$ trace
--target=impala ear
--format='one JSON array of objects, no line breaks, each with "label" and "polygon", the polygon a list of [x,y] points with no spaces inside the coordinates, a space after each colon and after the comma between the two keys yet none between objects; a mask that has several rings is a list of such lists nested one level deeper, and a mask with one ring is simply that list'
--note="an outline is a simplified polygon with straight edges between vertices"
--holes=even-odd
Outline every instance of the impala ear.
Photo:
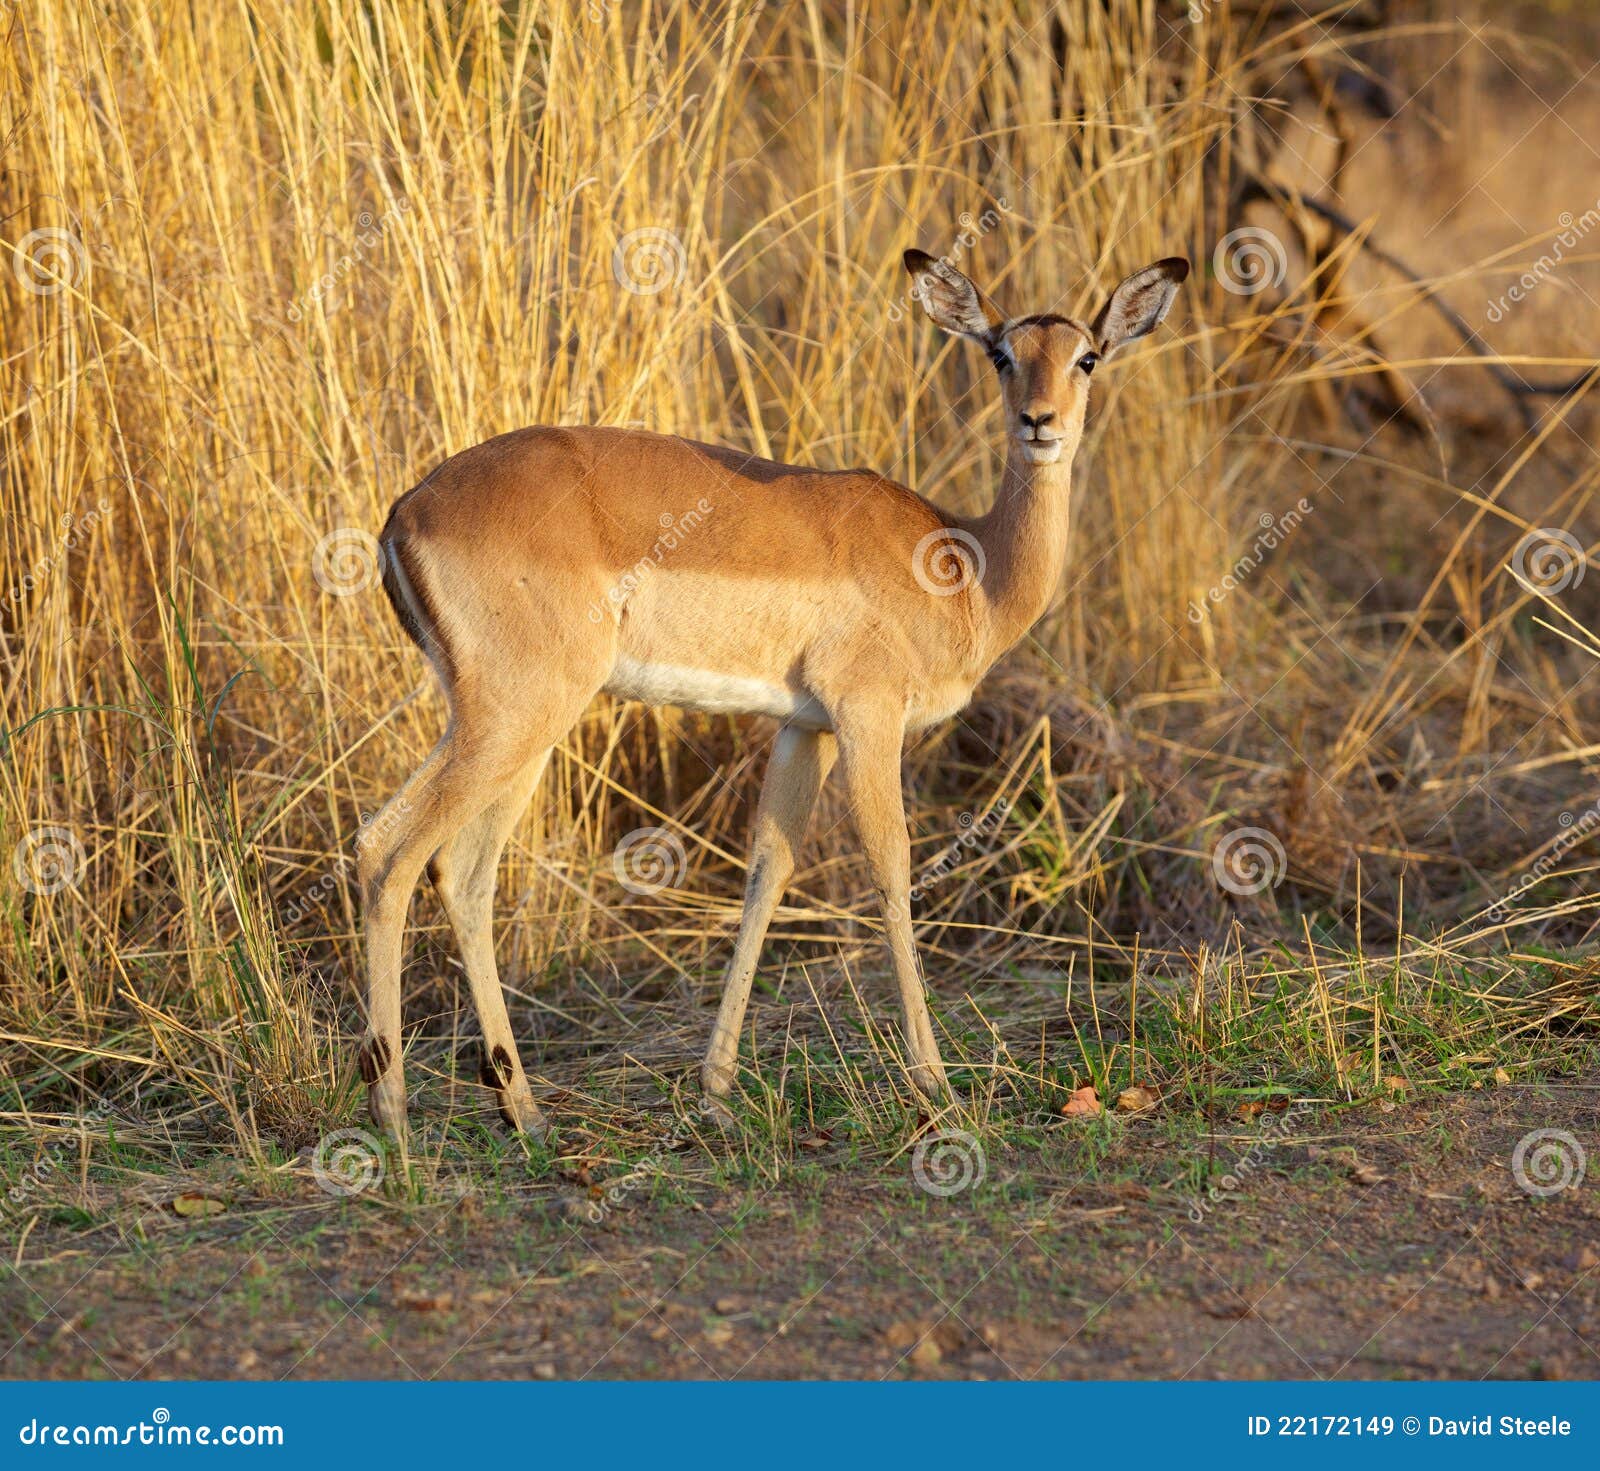
[{"label": "impala ear", "polygon": [[991,344],[998,329],[1004,325],[1005,317],[965,275],[945,262],[917,249],[907,249],[903,256],[904,266],[914,281],[914,293],[931,320],[945,331],[971,337],[987,345]]},{"label": "impala ear", "polygon": [[1179,286],[1189,274],[1189,262],[1183,258],[1166,258],[1133,273],[1117,286],[1096,318],[1091,331],[1101,357],[1108,357],[1126,343],[1152,332],[1167,315]]}]

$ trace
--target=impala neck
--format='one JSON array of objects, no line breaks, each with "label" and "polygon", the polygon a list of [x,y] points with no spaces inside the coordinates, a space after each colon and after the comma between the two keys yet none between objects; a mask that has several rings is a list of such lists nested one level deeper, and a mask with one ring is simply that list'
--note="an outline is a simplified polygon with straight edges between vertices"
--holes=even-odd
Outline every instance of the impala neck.
[{"label": "impala neck", "polygon": [[970,527],[983,548],[986,564],[983,582],[991,619],[990,662],[1018,643],[1046,608],[1060,584],[1068,549],[1071,471],[1076,442],[1064,446],[1061,456],[1051,466],[1028,463],[1012,440],[996,497],[990,511]]}]

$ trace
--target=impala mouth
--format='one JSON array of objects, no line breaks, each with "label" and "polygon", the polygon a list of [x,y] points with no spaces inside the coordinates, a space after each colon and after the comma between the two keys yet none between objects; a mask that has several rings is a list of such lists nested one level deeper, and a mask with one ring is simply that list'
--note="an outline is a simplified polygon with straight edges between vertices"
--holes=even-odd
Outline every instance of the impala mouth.
[{"label": "impala mouth", "polygon": [[1045,465],[1053,463],[1059,458],[1061,451],[1061,440],[1032,437],[1017,436],[1017,442],[1026,461],[1032,464]]}]

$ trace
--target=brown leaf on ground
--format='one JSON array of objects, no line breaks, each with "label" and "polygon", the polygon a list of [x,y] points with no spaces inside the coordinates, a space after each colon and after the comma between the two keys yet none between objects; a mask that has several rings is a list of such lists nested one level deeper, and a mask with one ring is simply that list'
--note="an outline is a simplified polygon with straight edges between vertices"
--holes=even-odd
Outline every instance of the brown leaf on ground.
[{"label": "brown leaf on ground", "polygon": [[885,1345],[898,1354],[910,1349],[909,1361],[918,1367],[925,1368],[938,1364],[946,1354],[953,1353],[966,1342],[966,1334],[958,1323],[948,1317],[938,1321],[925,1317],[894,1322],[884,1333]]},{"label": "brown leaf on ground", "polygon": [[1236,1294],[1231,1293],[1206,1301],[1201,1304],[1204,1311],[1211,1317],[1228,1320],[1240,1320],[1258,1317],[1254,1304]]},{"label": "brown leaf on ground", "polygon": [[1104,1114],[1104,1107],[1093,1084],[1076,1089],[1060,1110],[1063,1115],[1069,1117],[1096,1117]]},{"label": "brown leaf on ground", "polygon": [[431,1291],[420,1289],[397,1287],[394,1294],[395,1306],[405,1310],[415,1312],[426,1312],[447,1311],[453,1304],[453,1295],[449,1290]]},{"label": "brown leaf on ground", "polygon": [[1155,1090],[1145,1085],[1134,1085],[1121,1091],[1117,1096],[1116,1107],[1118,1112],[1133,1113],[1142,1112],[1154,1107],[1159,1101],[1159,1096]]},{"label": "brown leaf on ground", "polygon": [[918,1368],[927,1368],[937,1365],[943,1359],[943,1354],[936,1341],[931,1338],[922,1338],[910,1352],[909,1361]]},{"label": "brown leaf on ground", "polygon": [[223,1213],[227,1208],[225,1201],[197,1192],[184,1192],[175,1197],[171,1204],[174,1212],[181,1217],[190,1218],[205,1218]]}]

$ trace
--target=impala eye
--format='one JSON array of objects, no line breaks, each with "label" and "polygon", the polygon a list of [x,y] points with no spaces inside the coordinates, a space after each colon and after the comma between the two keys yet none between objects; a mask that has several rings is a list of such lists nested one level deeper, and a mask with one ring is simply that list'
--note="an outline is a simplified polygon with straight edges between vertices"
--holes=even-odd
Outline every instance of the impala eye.
[{"label": "impala eye", "polygon": [[998,372],[1004,373],[1010,370],[1015,366],[1008,346],[1003,342],[989,349],[989,357]]},{"label": "impala eye", "polygon": [[1098,354],[1092,351],[1083,355],[1078,361],[1077,366],[1087,374],[1091,374],[1100,360]]}]

